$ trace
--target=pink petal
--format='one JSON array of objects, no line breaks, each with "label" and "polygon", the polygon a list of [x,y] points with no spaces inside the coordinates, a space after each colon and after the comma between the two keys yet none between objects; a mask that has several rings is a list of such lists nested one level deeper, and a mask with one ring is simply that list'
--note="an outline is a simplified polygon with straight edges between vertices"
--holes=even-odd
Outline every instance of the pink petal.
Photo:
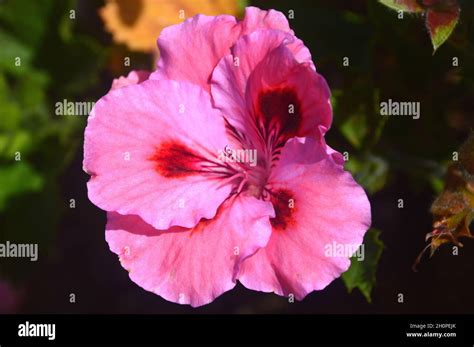
[{"label": "pink petal", "polygon": [[243,21],[241,22],[242,30],[241,35],[245,35],[259,29],[275,29],[287,32],[291,31],[290,30],[289,24],[287,19],[284,14],[278,11],[272,9],[268,10],[262,10],[256,7],[249,6],[245,8],[245,15]]},{"label": "pink petal", "polygon": [[233,288],[236,282],[235,278],[242,260],[253,254],[267,243],[271,230],[268,216],[274,216],[271,204],[254,198],[240,195],[229,199],[222,205],[216,217],[212,220],[201,221],[193,230],[176,227],[166,231],[158,231],[136,216],[123,216],[117,213],[109,213],[106,235],[106,239],[112,251],[119,255],[122,266],[128,270],[133,281],[143,288],[157,294],[170,301],[182,304],[189,304],[194,307],[207,304],[223,293]]},{"label": "pink petal", "polygon": [[[322,144],[308,138],[290,140],[282,151],[282,160],[278,163],[270,180],[270,186],[273,193],[272,199],[277,217],[271,220],[273,230],[268,245],[243,262],[238,279],[249,289],[275,293],[287,296],[292,294],[300,301],[310,292],[322,289],[348,269],[350,262],[349,257],[339,256],[326,256],[326,245],[338,244],[351,246],[355,249],[362,243],[364,234],[369,227],[371,218],[370,205],[364,191],[342,167],[337,164]],[[290,208],[290,199],[293,199],[294,207]]]},{"label": "pink petal", "polygon": [[[263,115],[268,119],[269,114],[273,119],[278,112],[282,118],[277,121],[280,122],[287,118],[287,122],[293,122],[294,118],[300,118],[295,123],[295,135],[300,137],[307,136],[318,138],[322,135],[321,129],[329,129],[332,122],[332,110],[330,102],[330,90],[324,78],[312,69],[308,63],[298,63],[287,48],[282,45],[273,50],[253,71],[247,83],[247,107],[253,109],[255,114],[269,113],[262,110],[263,103],[262,99],[271,104],[271,113]],[[288,109],[291,104],[294,108],[293,114],[289,114]],[[274,109],[277,103],[281,106],[279,110]],[[284,102],[284,97],[288,98],[288,103]]]},{"label": "pink petal", "polygon": [[213,71],[220,59],[230,53],[230,49],[239,37],[260,29],[274,29],[282,31],[293,37],[293,42],[289,46],[298,61],[304,61],[311,62],[311,54],[302,41],[294,37],[294,33],[289,27],[285,16],[280,12],[274,10],[264,11],[254,7],[246,7],[245,16],[242,22],[238,22],[234,17],[225,15],[211,17],[213,16],[197,15],[188,19],[182,23],[165,28],[158,39],[158,45],[161,56],[157,66],[157,71],[153,73],[150,78],[159,80],[165,78],[188,81],[200,85],[209,91],[209,81]]},{"label": "pink petal", "polygon": [[132,70],[126,77],[122,76],[118,78],[113,80],[111,90],[117,89],[128,85],[137,84],[141,83],[148,79],[150,75],[150,71],[138,70]]},{"label": "pink petal", "polygon": [[293,42],[289,44],[289,48],[294,55],[296,60],[300,62],[310,62],[313,68],[314,68],[309,50],[305,47],[303,42],[294,35],[294,31],[290,29],[287,19],[283,13],[272,9],[267,11],[254,7],[247,7],[245,10],[245,16],[241,24],[242,29],[241,30],[240,37],[251,33],[260,29],[272,29],[288,33],[292,38]]},{"label": "pink petal", "polygon": [[146,222],[159,229],[167,229],[173,225],[188,227],[196,225],[201,218],[213,218],[218,207],[229,195],[231,187],[222,183],[218,177],[203,172],[201,157],[210,160],[216,161],[218,154],[227,144],[223,119],[211,105],[209,94],[197,86],[184,82],[148,80],[140,84],[123,87],[112,91],[97,102],[90,115],[85,133],[84,156],[84,169],[92,176],[88,184],[89,200],[104,210],[117,212],[121,214],[137,214]]},{"label": "pink petal", "polygon": [[[329,103],[330,92],[324,78],[315,72],[311,64],[298,62],[289,46],[294,40],[292,36],[281,31],[273,30],[257,30],[251,34],[244,36],[238,40],[232,50],[232,54],[222,59],[214,71],[211,83],[211,92],[215,106],[221,110],[224,115],[234,127],[255,137],[258,132],[256,123],[259,110],[258,99],[262,93],[272,90],[283,89],[292,91],[292,98],[296,98],[299,105],[293,105],[299,108],[301,120],[296,136],[319,136],[318,126],[330,127],[332,116],[331,107]],[[288,115],[288,105],[282,105],[284,109],[279,110],[279,113]],[[272,103],[276,105],[276,101],[283,100],[280,96],[275,96],[276,100]]]},{"label": "pink petal", "polygon": [[281,31],[271,30],[260,30],[250,35],[247,35],[238,40],[232,49],[232,53],[221,60],[213,73],[211,83],[211,92],[215,107],[221,110],[224,115],[232,125],[241,131],[256,135],[256,130],[250,116],[245,99],[248,80],[255,67],[274,49],[284,42],[289,42],[293,39],[290,35]]},{"label": "pink petal", "polygon": [[212,71],[220,59],[225,55],[229,54],[229,50],[240,33],[240,28],[235,18],[227,15],[215,16],[196,15],[180,24],[171,26],[163,29],[158,39],[158,45],[161,57],[158,63],[158,70],[149,78],[154,79],[171,78],[169,79],[189,81],[200,86],[209,91],[208,84]]}]

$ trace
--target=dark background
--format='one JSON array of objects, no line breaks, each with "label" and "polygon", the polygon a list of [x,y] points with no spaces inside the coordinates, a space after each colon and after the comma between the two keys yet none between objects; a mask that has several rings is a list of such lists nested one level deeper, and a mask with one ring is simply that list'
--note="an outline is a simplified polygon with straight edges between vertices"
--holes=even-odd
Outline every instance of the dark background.
[{"label": "dark background", "polygon": [[[376,284],[369,304],[357,289],[349,294],[340,278],[323,290],[309,294],[303,302],[288,303],[287,298],[248,290],[239,284],[207,306],[195,309],[168,302],[156,295],[145,291],[132,282],[104,240],[105,214],[88,200],[86,186],[88,177],[82,170],[82,141],[86,118],[78,118],[65,140],[47,139],[27,157],[35,168],[44,174],[47,183],[41,191],[19,194],[8,200],[8,205],[0,214],[0,240],[39,242],[40,253],[39,262],[2,259],[0,273],[12,282],[21,299],[15,311],[21,313],[355,313],[473,313],[474,240],[465,240],[458,256],[453,256],[451,246],[444,245],[431,259],[424,257],[416,273],[410,268],[425,244],[424,235],[431,231],[430,205],[439,192],[444,170],[452,155],[469,133],[474,123],[474,66],[472,38],[474,33],[474,1],[461,1],[461,19],[453,35],[434,55],[422,17],[406,14],[403,20],[397,19],[397,13],[374,1],[296,1],[255,1],[250,4],[263,8],[274,8],[286,14],[292,8],[296,17],[289,22],[296,34],[309,47],[318,70],[327,80],[334,96],[334,125],[327,135],[327,143],[340,152],[347,151],[366,168],[374,164],[369,159],[376,155],[388,168],[382,173],[352,169],[359,182],[367,188],[372,206],[373,226],[380,231],[385,248],[377,268]],[[114,44],[97,13],[101,1],[53,2],[50,18],[57,18],[71,7],[77,9],[77,24],[72,29],[72,40],[60,51],[54,35],[46,33],[30,65],[48,72],[51,78],[46,90],[45,102],[51,115],[54,103],[63,99],[95,100],[106,93],[114,77],[133,69],[149,69],[152,59],[149,55],[128,52],[124,46]],[[376,111],[379,102],[388,99],[421,102],[421,118],[417,120],[406,117],[390,118],[384,126],[380,138],[376,139],[375,130],[382,121]],[[344,131],[344,125],[352,116],[356,121],[353,131],[358,132],[359,121],[366,125],[361,144],[354,144]],[[133,64],[119,72],[112,63],[115,54],[131,54]],[[85,53],[75,39],[79,37],[90,37],[96,47]],[[83,88],[62,88],[78,82],[69,73],[84,79]],[[341,60],[346,56],[350,58],[350,67],[344,67]],[[452,67],[453,56],[459,57],[460,67]],[[76,303],[69,303],[70,292],[76,294]],[[76,208],[69,209],[70,198],[76,199]],[[404,303],[397,303],[398,293],[404,294]],[[404,209],[397,208],[399,198],[404,199]],[[62,162],[53,173],[51,162]],[[48,25],[52,27],[61,21],[51,19]],[[5,24],[4,30],[15,31]]]}]

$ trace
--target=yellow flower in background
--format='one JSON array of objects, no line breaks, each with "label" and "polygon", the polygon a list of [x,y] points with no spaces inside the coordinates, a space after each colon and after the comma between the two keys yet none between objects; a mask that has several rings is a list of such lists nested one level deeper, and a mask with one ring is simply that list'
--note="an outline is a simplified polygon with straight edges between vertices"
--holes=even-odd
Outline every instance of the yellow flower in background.
[{"label": "yellow flower in background", "polygon": [[237,15],[239,11],[239,0],[106,0],[105,6],[100,9],[100,14],[105,24],[106,29],[112,34],[115,42],[125,44],[130,50],[144,52],[153,52],[157,50],[156,40],[160,32],[164,27],[182,22],[182,21],[199,13],[207,15],[217,15],[222,14]]}]

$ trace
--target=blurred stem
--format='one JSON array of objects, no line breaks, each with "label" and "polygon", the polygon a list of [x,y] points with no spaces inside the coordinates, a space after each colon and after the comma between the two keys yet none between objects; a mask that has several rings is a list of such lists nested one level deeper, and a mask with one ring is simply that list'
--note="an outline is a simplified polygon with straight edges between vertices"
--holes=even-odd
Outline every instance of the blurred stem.
[{"label": "blurred stem", "polygon": [[436,161],[407,155],[392,149],[385,151],[385,158],[389,161],[392,168],[399,171],[412,174],[413,172],[418,171],[425,174],[428,172],[440,178],[444,177],[446,169],[443,165]]}]

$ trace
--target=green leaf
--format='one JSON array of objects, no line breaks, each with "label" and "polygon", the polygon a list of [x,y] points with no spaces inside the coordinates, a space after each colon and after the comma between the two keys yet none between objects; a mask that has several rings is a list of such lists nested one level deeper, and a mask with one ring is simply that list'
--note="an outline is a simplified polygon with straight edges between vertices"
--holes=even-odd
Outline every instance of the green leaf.
[{"label": "green leaf", "polygon": [[351,267],[342,275],[342,279],[349,293],[355,288],[359,289],[369,303],[371,302],[371,294],[376,282],[376,269],[384,247],[383,242],[379,239],[380,231],[372,228],[367,231],[367,232],[364,238],[363,247],[365,248],[359,250],[363,256],[359,257],[364,260],[359,261],[357,257],[351,257]]},{"label": "green leaf", "polygon": [[389,165],[388,165],[387,161],[380,157],[370,154],[360,159],[354,156],[349,157],[349,159],[346,163],[345,167],[355,176],[356,181],[360,184],[367,190],[369,194],[373,194],[383,188],[387,182]]},{"label": "green leaf", "polygon": [[37,110],[40,106],[45,104],[46,100],[46,88],[49,82],[49,78],[47,74],[41,71],[35,69],[26,75],[22,76],[22,78],[18,80],[18,84],[16,88],[16,94],[18,101],[22,104],[23,112]]},{"label": "green leaf", "polygon": [[4,131],[13,131],[19,127],[21,120],[21,105],[11,98],[10,93],[10,89],[7,84],[5,76],[0,72],[0,113],[1,117],[0,126],[0,134]]},{"label": "green leaf", "polygon": [[434,175],[429,175],[428,178],[430,184],[435,193],[440,194],[444,188],[444,183],[443,179]]},{"label": "green leaf", "polygon": [[394,10],[415,13],[424,13],[426,18],[425,23],[429,32],[434,52],[450,37],[459,19],[460,9],[458,2],[454,0],[434,2],[432,5],[422,5],[418,0],[379,0],[380,3]]},{"label": "green leaf", "polygon": [[[0,30],[0,69],[7,71],[11,73],[19,75],[19,74],[26,73],[28,69],[23,68],[28,67],[32,58],[32,53],[29,47],[26,46],[5,32]],[[18,58],[19,58],[18,62],[22,65],[17,66],[16,63]]]},{"label": "green leaf", "polygon": [[25,193],[25,192],[38,191],[43,187],[43,178],[37,173],[27,164],[23,162],[18,162],[5,167],[0,167],[0,212],[5,208],[7,202],[11,197]]},{"label": "green leaf", "polygon": [[418,4],[417,0],[379,0],[380,3],[390,8],[398,11],[411,12],[415,12],[415,13],[424,11],[424,9]]},{"label": "green leaf", "polygon": [[452,7],[444,9],[438,11],[434,10],[428,10],[426,17],[426,25],[429,31],[431,40],[433,47],[434,52],[449,38],[457,24],[459,19],[460,9],[458,4],[454,3]]},{"label": "green leaf", "polygon": [[61,19],[60,24],[59,22],[58,33],[59,35],[63,41],[68,43],[72,41],[73,37],[73,22],[70,18],[69,15],[65,14]]},{"label": "green leaf", "polygon": [[341,125],[340,129],[342,133],[346,138],[354,147],[358,149],[360,148],[367,133],[367,120],[365,116],[361,114],[355,114],[350,117]]},{"label": "green leaf", "polygon": [[25,130],[19,130],[12,134],[0,134],[0,158],[4,158],[7,160],[12,160],[17,152],[21,153],[22,156],[29,154],[33,148],[33,135]]},{"label": "green leaf", "polygon": [[56,3],[51,0],[11,0],[9,1],[2,1],[0,8],[0,20],[4,26],[24,44],[35,49],[42,44],[45,35],[50,24],[51,12]]}]

